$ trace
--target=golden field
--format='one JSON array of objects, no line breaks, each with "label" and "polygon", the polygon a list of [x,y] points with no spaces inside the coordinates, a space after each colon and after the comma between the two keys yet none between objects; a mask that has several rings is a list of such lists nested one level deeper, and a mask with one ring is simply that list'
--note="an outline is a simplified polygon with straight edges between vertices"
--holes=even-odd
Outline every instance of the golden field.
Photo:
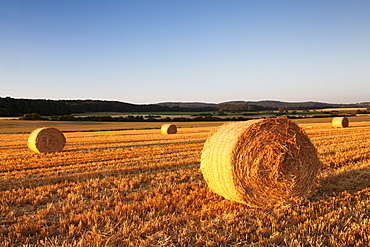
[{"label": "golden field", "polygon": [[159,128],[136,130],[65,132],[67,143],[62,153],[35,154],[26,147],[29,134],[0,134],[0,246],[197,246],[366,246],[370,239],[370,121],[355,121],[351,119],[349,128],[333,128],[330,123],[309,123],[299,122],[317,149],[324,168],[320,178],[320,186],[312,196],[295,205],[266,209],[252,209],[247,206],[226,200],[210,191],[199,170],[201,152],[206,139],[219,124],[180,127],[175,135],[161,135]]}]

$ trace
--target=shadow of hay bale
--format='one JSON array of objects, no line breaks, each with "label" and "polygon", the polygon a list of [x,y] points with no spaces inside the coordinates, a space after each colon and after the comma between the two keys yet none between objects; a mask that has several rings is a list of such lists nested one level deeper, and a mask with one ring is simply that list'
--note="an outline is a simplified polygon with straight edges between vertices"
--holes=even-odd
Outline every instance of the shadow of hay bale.
[{"label": "shadow of hay bale", "polygon": [[313,195],[312,195],[310,199],[315,201],[324,197],[328,197],[335,196],[343,192],[354,193],[365,189],[370,187],[370,169],[352,169],[350,170],[336,175],[325,177],[320,180],[320,185],[317,189],[317,192]]}]

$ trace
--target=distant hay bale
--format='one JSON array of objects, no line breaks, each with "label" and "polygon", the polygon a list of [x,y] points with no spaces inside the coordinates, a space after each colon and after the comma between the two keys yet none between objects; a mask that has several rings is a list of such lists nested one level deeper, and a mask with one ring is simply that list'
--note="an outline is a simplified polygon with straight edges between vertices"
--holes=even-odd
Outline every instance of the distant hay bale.
[{"label": "distant hay bale", "polygon": [[176,134],[177,132],[177,127],[173,124],[163,124],[161,127],[161,133],[164,134]]},{"label": "distant hay bale", "polygon": [[266,207],[279,204],[291,203],[308,196],[314,191],[318,181],[318,177],[322,164],[318,157],[316,149],[308,137],[298,125],[287,118],[282,117],[274,119],[264,119],[230,123],[222,126],[207,139],[202,152],[200,169],[207,183],[211,190],[227,199],[245,204],[254,207]]},{"label": "distant hay bale", "polygon": [[65,145],[66,141],[66,139],[62,132],[55,128],[47,127],[42,127],[44,128],[39,128],[32,131],[28,139],[28,147],[33,151],[37,153],[47,153],[58,152],[62,151]]},{"label": "distant hay bale", "polygon": [[347,117],[334,117],[332,120],[332,125],[333,127],[337,127],[344,128],[349,126],[349,121]]}]

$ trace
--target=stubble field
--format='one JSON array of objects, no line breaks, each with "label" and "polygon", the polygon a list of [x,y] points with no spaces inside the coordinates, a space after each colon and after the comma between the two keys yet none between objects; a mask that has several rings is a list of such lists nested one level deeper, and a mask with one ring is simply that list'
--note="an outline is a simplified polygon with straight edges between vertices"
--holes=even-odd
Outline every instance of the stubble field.
[{"label": "stubble field", "polygon": [[158,129],[81,132],[66,132],[67,144],[62,152],[50,154],[35,154],[26,147],[29,134],[0,134],[0,246],[217,246],[366,246],[370,239],[370,121],[351,122],[349,128],[335,129],[328,123],[300,123],[317,149],[324,166],[320,179],[320,186],[311,197],[296,205],[266,209],[252,209],[244,205],[228,201],[210,191],[199,170],[201,152],[206,139],[216,127],[212,126],[207,127],[201,126],[179,128],[176,135],[162,135]]}]

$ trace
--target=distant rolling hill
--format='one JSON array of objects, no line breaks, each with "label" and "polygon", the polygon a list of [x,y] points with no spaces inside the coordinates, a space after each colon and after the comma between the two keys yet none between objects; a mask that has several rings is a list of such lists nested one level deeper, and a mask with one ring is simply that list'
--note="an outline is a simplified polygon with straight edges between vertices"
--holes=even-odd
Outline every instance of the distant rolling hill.
[{"label": "distant rolling hill", "polygon": [[238,105],[242,104],[260,106],[270,109],[277,109],[281,107],[296,108],[308,108],[312,109],[316,108],[318,109],[334,107],[334,108],[351,107],[366,107],[370,106],[370,102],[365,102],[353,104],[336,104],[320,102],[309,101],[305,102],[288,102],[272,100],[264,100],[260,101],[231,101],[219,103],[214,103],[192,102],[166,102],[158,103],[158,105],[171,107],[190,108],[195,107],[193,108],[204,107],[215,107],[225,105]]},{"label": "distant rolling hill", "polygon": [[214,107],[218,105],[219,104],[214,103],[210,103],[196,102],[163,102],[161,103],[157,103],[157,105],[172,107],[190,108],[208,107]]}]

